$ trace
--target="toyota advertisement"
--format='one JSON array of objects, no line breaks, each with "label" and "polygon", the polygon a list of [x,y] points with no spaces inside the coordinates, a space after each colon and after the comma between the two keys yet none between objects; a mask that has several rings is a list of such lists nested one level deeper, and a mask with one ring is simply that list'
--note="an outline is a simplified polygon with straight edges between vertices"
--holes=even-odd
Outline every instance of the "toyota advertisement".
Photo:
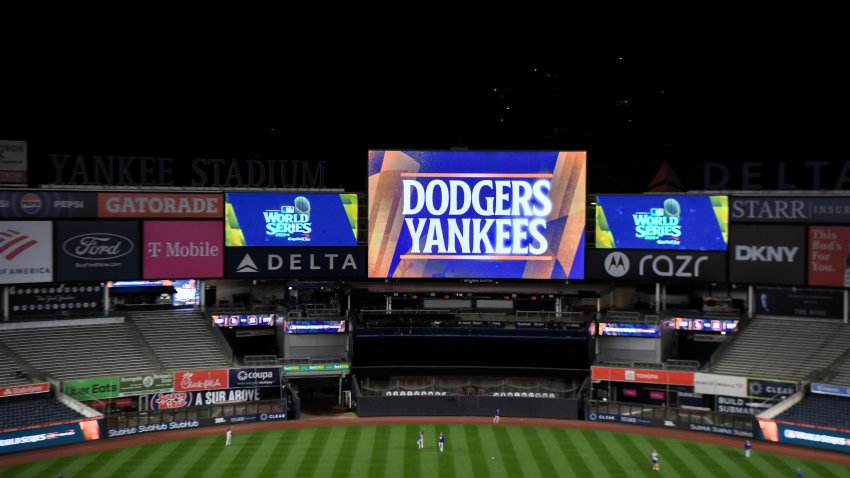
[{"label": "toyota advertisement", "polygon": [[368,217],[369,258],[368,275],[375,278],[472,278],[583,279],[584,266],[586,152],[385,151],[369,151],[369,194]]},{"label": "toyota advertisement", "polygon": [[687,282],[726,282],[726,252],[646,251],[589,249],[587,253],[587,279],[604,280],[615,280]]},{"label": "toyota advertisement", "polygon": [[56,239],[54,247],[56,258],[56,281],[81,281],[126,280],[138,279],[141,275],[140,267],[141,259],[140,234],[138,221],[58,221],[56,225]]},{"label": "toyota advertisement", "polygon": [[226,247],[259,246],[357,246],[357,194],[314,194],[226,193]]},{"label": "toyota advertisement", "polygon": [[806,263],[806,231],[804,226],[750,225],[735,225],[730,242],[729,267],[730,282],[745,284],[805,285]]},{"label": "toyota advertisement", "polygon": [[808,284],[814,286],[837,287],[850,287],[850,227],[809,226],[809,270]]},{"label": "toyota advertisement", "polygon": [[686,196],[642,195],[638,196],[598,196],[596,207],[596,226],[595,243],[597,249],[641,249],[726,251],[729,233],[728,224],[728,196]]},{"label": "toyota advertisement", "polygon": [[52,240],[53,224],[48,221],[0,221],[0,284],[31,283],[48,283],[53,281],[53,249]]},{"label": "toyota advertisement", "polygon": [[149,279],[172,278],[176,275],[186,278],[223,278],[224,250],[222,221],[144,221],[143,259],[143,278]]}]

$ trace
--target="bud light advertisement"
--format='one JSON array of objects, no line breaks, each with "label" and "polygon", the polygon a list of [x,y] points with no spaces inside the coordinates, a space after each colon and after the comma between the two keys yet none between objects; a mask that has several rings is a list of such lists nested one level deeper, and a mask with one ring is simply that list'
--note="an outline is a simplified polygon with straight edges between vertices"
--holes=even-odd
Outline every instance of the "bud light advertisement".
[{"label": "bud light advertisement", "polygon": [[595,244],[598,249],[659,249],[713,251],[726,251],[728,242],[728,196],[682,196],[644,195],[640,196],[598,196],[596,208],[596,227]]},{"label": "bud light advertisement", "polygon": [[226,247],[259,246],[357,246],[357,194],[313,194],[227,193],[226,198]]},{"label": "bud light advertisement", "polygon": [[582,279],[584,275],[584,242],[586,163],[586,152],[530,151],[523,152],[473,151],[369,151],[369,255],[368,276],[376,278],[502,278],[525,279]]}]

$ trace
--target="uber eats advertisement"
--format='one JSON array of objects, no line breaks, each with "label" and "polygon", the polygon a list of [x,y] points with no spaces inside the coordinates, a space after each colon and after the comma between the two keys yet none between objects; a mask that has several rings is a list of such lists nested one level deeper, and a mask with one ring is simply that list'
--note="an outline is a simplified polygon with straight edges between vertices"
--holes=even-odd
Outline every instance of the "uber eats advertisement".
[{"label": "uber eats advertisement", "polygon": [[226,229],[225,234],[227,247],[280,246],[357,246],[357,194],[249,193],[226,193]]},{"label": "uber eats advertisement", "polygon": [[641,195],[637,196],[597,196],[595,246],[599,249],[663,249],[709,251],[726,251],[728,242],[728,196],[693,196]]},{"label": "uber eats advertisement", "polygon": [[586,152],[533,151],[529,152],[435,151],[369,151],[368,251],[369,255],[368,276],[378,278],[505,278],[528,279],[582,279],[584,275],[584,245]]}]

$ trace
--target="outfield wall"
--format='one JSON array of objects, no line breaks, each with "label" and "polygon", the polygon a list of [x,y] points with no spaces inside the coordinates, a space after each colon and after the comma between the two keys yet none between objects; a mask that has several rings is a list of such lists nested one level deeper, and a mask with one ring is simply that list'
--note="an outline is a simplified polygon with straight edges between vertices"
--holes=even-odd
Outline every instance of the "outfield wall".
[{"label": "outfield wall", "polygon": [[541,398],[520,398],[481,396],[424,396],[415,397],[359,396],[357,402],[357,414],[362,417],[397,416],[493,416],[496,409],[500,410],[501,416],[510,417],[567,419],[572,420],[579,419],[579,399]]}]

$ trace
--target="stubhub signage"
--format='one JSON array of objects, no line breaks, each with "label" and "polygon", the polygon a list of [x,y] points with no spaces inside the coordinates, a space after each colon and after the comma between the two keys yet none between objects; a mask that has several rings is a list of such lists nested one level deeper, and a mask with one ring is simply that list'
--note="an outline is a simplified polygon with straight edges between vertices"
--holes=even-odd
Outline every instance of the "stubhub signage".
[{"label": "stubhub signage", "polygon": [[281,194],[259,193],[227,193],[226,198],[226,246],[231,247],[254,246],[357,246],[357,194]]},{"label": "stubhub signage", "polygon": [[370,151],[369,276],[374,277],[425,277],[538,278],[583,278],[584,199],[586,159],[582,152]]},{"label": "stubhub signage", "polygon": [[596,211],[596,249],[665,249],[688,250],[726,250],[728,239],[728,196],[677,196],[644,195],[640,196],[598,196]]}]

